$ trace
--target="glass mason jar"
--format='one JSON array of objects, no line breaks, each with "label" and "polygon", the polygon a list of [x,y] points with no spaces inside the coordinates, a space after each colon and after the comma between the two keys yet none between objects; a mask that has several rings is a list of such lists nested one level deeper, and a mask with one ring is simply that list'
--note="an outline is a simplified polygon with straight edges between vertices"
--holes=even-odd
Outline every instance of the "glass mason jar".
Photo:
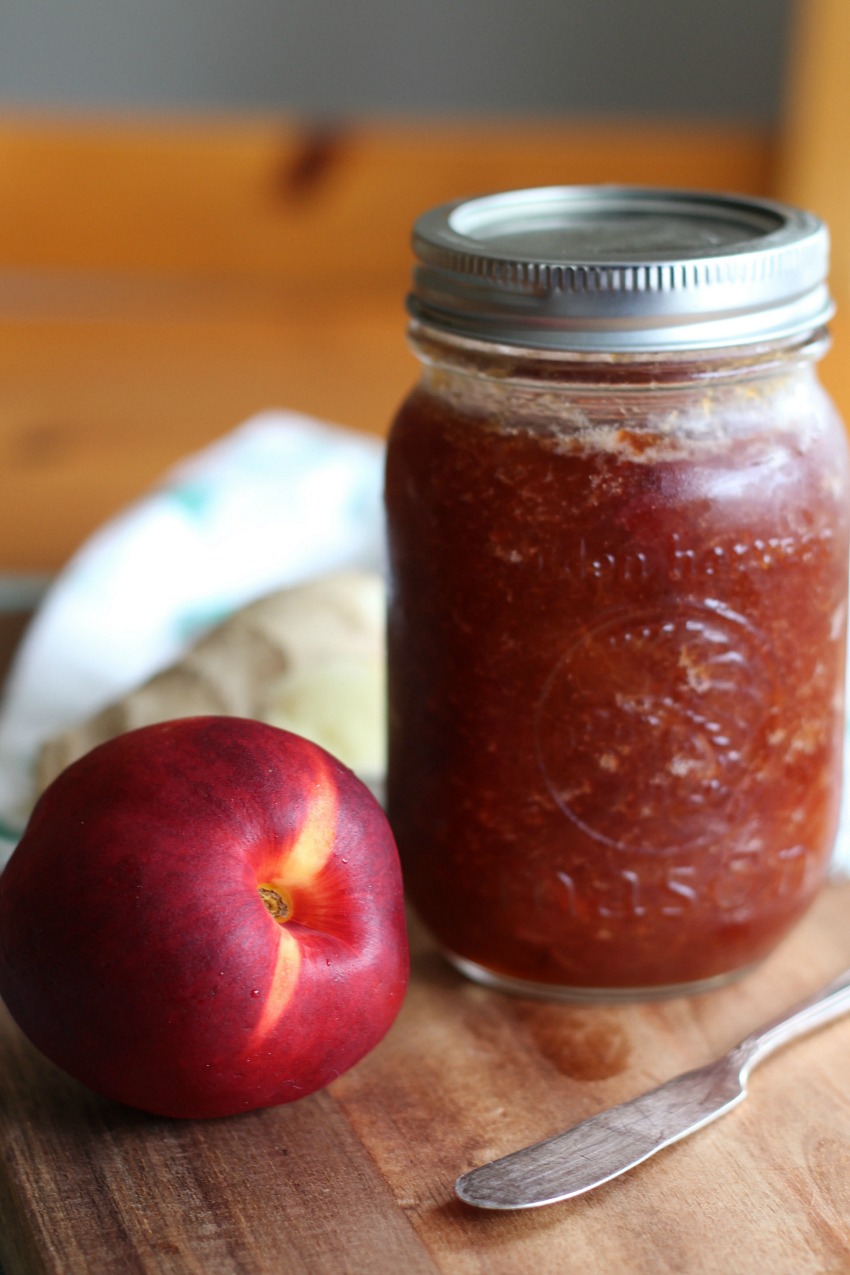
[{"label": "glass mason jar", "polygon": [[386,480],[390,566],[388,807],[413,905],[450,960],[473,980],[554,998],[643,996],[713,987],[762,958],[802,914],[826,875],[836,827],[840,788],[848,565],[848,458],[844,431],[815,374],[829,314],[826,231],[814,217],[771,202],[607,186],[513,192],[438,208],[417,222],[411,336],[424,371],[390,431]]}]

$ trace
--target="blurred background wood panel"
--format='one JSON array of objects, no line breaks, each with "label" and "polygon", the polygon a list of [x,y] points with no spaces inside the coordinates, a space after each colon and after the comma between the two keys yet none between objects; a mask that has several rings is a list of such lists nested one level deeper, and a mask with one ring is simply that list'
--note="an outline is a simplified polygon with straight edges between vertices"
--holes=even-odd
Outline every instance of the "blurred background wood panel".
[{"label": "blurred background wood panel", "polygon": [[771,187],[775,156],[768,131],[738,126],[579,122],[559,124],[338,122],[319,127],[284,119],[16,119],[0,118],[0,265],[43,270],[147,272],[256,281],[262,284],[308,282],[315,287],[403,287],[407,275],[409,229],[415,216],[433,203],[504,187],[589,182],[615,182],[693,186],[763,193]]},{"label": "blurred background wood panel", "polygon": [[771,187],[776,160],[774,141],[766,131],[738,126],[606,124],[401,124],[349,121],[319,129],[275,118],[5,118],[0,125],[0,563],[18,570],[55,570],[93,529],[157,478],[168,464],[270,405],[287,407],[381,434],[416,372],[404,338],[410,225],[420,210],[447,199],[496,188],[565,182],[642,182],[766,193]]},{"label": "blurred background wood panel", "polygon": [[806,0],[795,7],[792,34],[794,56],[790,63],[778,159],[777,188],[784,198],[814,210],[829,223],[832,237],[832,283],[840,297],[850,299],[850,82],[850,4],[845,0]]}]

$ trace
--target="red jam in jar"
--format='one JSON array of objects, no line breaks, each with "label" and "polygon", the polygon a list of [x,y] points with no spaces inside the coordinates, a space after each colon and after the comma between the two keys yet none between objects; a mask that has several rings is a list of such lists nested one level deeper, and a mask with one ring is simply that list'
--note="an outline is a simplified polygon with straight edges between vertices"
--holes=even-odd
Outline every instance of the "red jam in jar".
[{"label": "red jam in jar", "polygon": [[413,904],[451,961],[470,977],[495,986],[554,996],[646,995],[712,986],[763,957],[801,915],[825,876],[835,831],[840,783],[848,560],[848,459],[843,428],[815,376],[828,312],[823,229],[815,219],[774,204],[644,191],[560,188],[492,197],[428,213],[418,227],[412,337],[424,375],[397,415],[388,444],[386,491],[390,553],[388,806]]}]

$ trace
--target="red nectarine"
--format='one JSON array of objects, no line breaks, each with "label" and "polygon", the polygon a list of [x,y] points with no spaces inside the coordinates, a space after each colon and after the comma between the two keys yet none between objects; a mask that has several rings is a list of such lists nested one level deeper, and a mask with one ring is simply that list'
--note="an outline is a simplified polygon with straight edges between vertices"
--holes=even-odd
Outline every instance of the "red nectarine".
[{"label": "red nectarine", "polygon": [[245,718],[207,717],[172,721],[135,730],[99,746],[64,771],[43,794],[0,881],[0,993],[23,1031],[49,1059],[102,1095],[159,1114],[183,1117],[218,1116],[286,1102],[324,1086],[364,1056],[384,1036],[400,1008],[407,982],[408,954],[398,857],[385,815],[365,785],[326,752],[298,736]]}]

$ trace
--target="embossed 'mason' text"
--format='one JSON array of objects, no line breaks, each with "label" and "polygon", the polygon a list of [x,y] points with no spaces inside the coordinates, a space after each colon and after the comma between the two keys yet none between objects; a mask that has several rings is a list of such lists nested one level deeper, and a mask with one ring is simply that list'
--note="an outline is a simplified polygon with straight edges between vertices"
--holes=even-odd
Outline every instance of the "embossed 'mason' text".
[{"label": "embossed 'mason' text", "polygon": [[651,878],[635,867],[614,869],[605,873],[604,878],[584,880],[562,869],[549,876],[529,881],[536,913],[541,921],[592,919],[616,921],[649,918],[685,919],[698,907],[706,907],[725,915],[733,914],[739,920],[762,905],[768,896],[777,900],[797,894],[802,886],[808,864],[807,850],[801,845],[790,845],[769,855],[732,857],[708,871],[706,865],[668,864],[660,876],[653,874]]},{"label": "embossed 'mason' text", "polygon": [[819,543],[827,542],[832,536],[831,528],[823,528],[815,532],[762,538],[742,539],[693,548],[679,532],[673,532],[664,540],[646,549],[631,547],[614,551],[589,545],[585,537],[580,538],[575,556],[562,567],[567,577],[578,581],[621,584],[661,577],[683,584],[736,574],[753,569],[765,570],[790,561],[805,562]]}]

